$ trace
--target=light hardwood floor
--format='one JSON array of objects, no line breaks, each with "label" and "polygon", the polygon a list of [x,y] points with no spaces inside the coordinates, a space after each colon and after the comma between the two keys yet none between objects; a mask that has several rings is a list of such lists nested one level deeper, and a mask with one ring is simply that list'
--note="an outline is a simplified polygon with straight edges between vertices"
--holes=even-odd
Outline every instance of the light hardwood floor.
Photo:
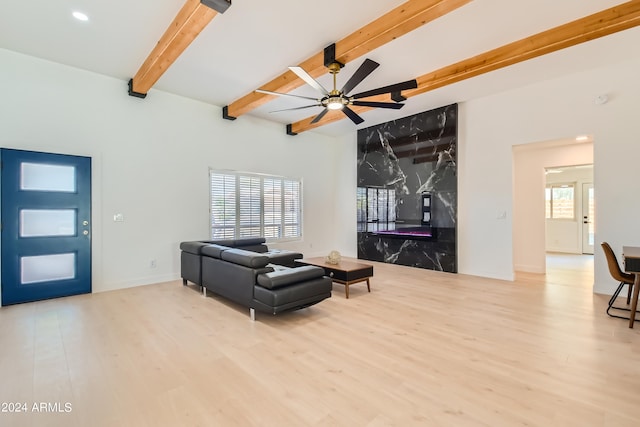
[{"label": "light hardwood floor", "polygon": [[[202,297],[194,287],[175,282],[0,308],[0,402],[27,402],[28,413],[0,413],[0,426],[459,426],[587,426],[628,427],[640,425],[640,325],[631,331],[626,321],[607,317],[603,311],[608,297],[591,294],[591,284],[574,286],[583,279],[583,272],[540,275],[525,274],[510,282],[375,263],[370,294],[364,285],[352,285],[349,300],[344,298],[344,286],[334,285],[333,297],[310,308],[274,317],[258,313],[257,322],[250,322],[248,311],[214,296]],[[33,413],[33,403],[70,404],[70,413]]]}]

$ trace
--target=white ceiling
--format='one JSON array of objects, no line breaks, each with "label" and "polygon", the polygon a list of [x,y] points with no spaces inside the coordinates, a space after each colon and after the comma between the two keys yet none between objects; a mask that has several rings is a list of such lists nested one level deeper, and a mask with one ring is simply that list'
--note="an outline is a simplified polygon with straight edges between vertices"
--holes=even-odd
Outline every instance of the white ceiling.
[{"label": "white ceiling", "polygon": [[[155,88],[222,107],[229,104],[284,72],[289,65],[296,65],[404,2],[400,0],[325,0],[318,2],[295,0],[233,0],[232,6],[213,20],[160,79],[147,96],[152,97]],[[126,83],[138,70],[183,4],[185,0],[0,0],[0,47],[114,77],[123,80],[122,96],[128,96]],[[369,53],[367,57],[381,63],[380,67],[357,87],[357,92],[414,78],[455,62],[613,6],[623,0],[475,0],[451,13]],[[348,119],[314,129],[314,132],[336,135],[451,103],[464,101],[616,61],[622,61],[638,54],[640,30],[635,28],[583,44],[408,99],[404,108],[398,111],[374,110],[361,114],[366,121],[357,127]],[[320,113],[321,108],[282,113],[269,113],[274,110],[305,105],[306,101],[284,96],[255,110],[249,114],[286,124]],[[338,76],[339,88],[365,58],[360,58],[346,66]],[[89,22],[78,22],[70,15],[76,9],[90,16]],[[314,89],[303,87],[291,93],[316,97]],[[332,87],[328,76],[318,80],[326,87]]]}]

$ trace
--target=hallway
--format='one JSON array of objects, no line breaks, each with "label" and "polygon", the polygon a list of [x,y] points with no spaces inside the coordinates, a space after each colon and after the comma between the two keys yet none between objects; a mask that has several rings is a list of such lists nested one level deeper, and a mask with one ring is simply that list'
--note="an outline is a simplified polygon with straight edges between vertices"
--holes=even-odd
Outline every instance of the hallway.
[{"label": "hallway", "polygon": [[546,255],[546,274],[519,272],[515,272],[516,281],[520,281],[530,283],[542,283],[546,285],[558,285],[568,287],[573,287],[592,292],[594,281],[594,255],[574,254],[548,252]]},{"label": "hallway", "polygon": [[592,289],[594,281],[594,255],[584,255],[560,253],[553,253],[549,252],[546,256],[546,265],[547,269],[546,278],[546,282],[561,285],[574,286]]}]

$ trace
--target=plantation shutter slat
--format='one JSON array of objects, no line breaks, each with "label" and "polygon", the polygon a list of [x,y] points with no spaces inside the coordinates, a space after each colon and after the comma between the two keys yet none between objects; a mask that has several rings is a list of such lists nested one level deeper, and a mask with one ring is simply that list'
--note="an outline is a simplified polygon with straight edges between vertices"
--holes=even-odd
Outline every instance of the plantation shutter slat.
[{"label": "plantation shutter slat", "polygon": [[284,190],[285,194],[284,203],[284,237],[293,237],[301,235],[300,218],[301,214],[300,199],[300,183],[292,180],[286,180],[284,183]]},{"label": "plantation shutter slat", "polygon": [[276,239],[282,237],[282,197],[283,183],[282,179],[266,178],[263,181],[264,218],[264,237]]},{"label": "plantation shutter slat", "polygon": [[234,175],[211,173],[211,235],[215,239],[225,239],[234,237],[236,229],[236,178]]},{"label": "plantation shutter slat", "polygon": [[261,233],[261,219],[262,211],[261,207],[260,182],[260,178],[245,176],[239,176],[238,183],[239,181],[239,220],[240,224],[239,229],[239,237],[260,237]]}]

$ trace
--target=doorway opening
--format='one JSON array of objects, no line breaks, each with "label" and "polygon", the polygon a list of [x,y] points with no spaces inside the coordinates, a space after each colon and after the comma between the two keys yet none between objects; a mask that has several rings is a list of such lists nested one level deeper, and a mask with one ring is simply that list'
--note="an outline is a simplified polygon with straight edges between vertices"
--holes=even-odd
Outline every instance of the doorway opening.
[{"label": "doorway opening", "polygon": [[575,280],[582,285],[593,286],[593,265],[592,256],[595,237],[595,193],[593,187],[593,141],[591,137],[582,137],[530,143],[513,147],[513,204],[513,263],[515,272],[546,274],[560,276],[563,269],[568,273],[581,269],[587,270]]},{"label": "doorway opening", "polygon": [[557,284],[582,286],[586,284],[591,285],[594,279],[593,264],[595,229],[595,196],[593,182],[593,164],[584,164],[561,167],[545,168],[545,198],[546,272],[547,280]]}]

